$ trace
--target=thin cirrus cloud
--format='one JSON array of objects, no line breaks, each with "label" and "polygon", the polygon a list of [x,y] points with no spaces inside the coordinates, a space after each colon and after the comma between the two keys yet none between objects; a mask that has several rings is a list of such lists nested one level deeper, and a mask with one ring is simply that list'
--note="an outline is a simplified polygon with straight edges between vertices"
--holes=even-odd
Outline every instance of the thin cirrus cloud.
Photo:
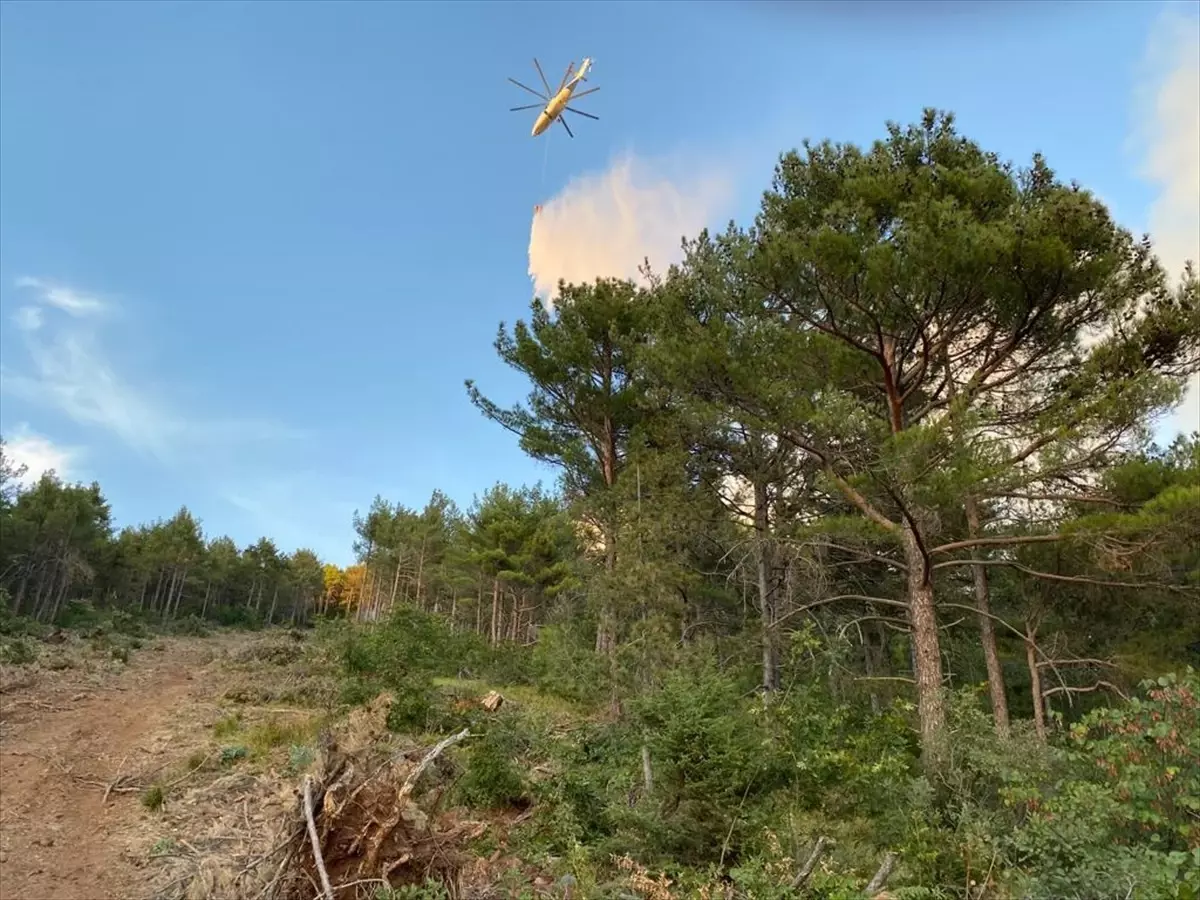
[{"label": "thin cirrus cloud", "polygon": [[[265,420],[216,420],[190,416],[165,399],[123,378],[113,365],[92,322],[86,328],[74,320],[94,319],[111,311],[111,304],[95,295],[37,278],[25,277],[17,280],[16,286],[29,292],[31,302],[15,311],[14,321],[22,334],[31,365],[28,371],[0,370],[0,390],[36,406],[55,410],[78,424],[108,432],[139,453],[148,454],[165,462],[175,461],[188,452],[202,452],[237,443],[300,437],[303,433],[285,425]],[[66,313],[66,320],[46,315],[51,309]]]},{"label": "thin cirrus cloud", "polygon": [[25,276],[17,279],[15,283],[18,288],[26,288],[37,292],[39,301],[44,305],[57,308],[74,316],[85,316],[99,314],[107,309],[107,304],[98,297],[38,278]]}]

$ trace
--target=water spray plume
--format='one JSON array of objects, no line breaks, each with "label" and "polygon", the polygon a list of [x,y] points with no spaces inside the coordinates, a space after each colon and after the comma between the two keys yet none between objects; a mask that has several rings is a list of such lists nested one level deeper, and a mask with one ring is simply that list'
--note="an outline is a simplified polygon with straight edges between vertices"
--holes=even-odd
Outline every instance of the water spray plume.
[{"label": "water spray plume", "polygon": [[529,271],[535,294],[550,306],[560,280],[581,284],[606,276],[640,281],[639,267],[647,257],[656,268],[678,260],[682,238],[696,236],[725,205],[731,196],[730,179],[714,172],[697,173],[674,179],[627,154],[615,161],[606,171],[578,176],[554,197],[534,209],[529,246]]}]

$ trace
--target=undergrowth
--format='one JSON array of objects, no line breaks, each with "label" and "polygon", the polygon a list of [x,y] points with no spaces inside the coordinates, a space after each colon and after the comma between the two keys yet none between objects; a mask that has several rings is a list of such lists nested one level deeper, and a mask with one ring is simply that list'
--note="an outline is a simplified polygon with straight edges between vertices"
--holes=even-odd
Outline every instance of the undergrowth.
[{"label": "undergrowth", "polygon": [[[953,757],[934,777],[920,767],[911,706],[900,699],[874,712],[865,702],[837,702],[797,656],[797,680],[769,701],[754,689],[754,672],[713,665],[702,648],[625,697],[620,716],[611,715],[609,674],[597,670],[579,679],[581,657],[563,631],[548,627],[522,665],[472,634],[451,634],[438,618],[406,607],[389,620],[371,626],[324,625],[318,636],[341,671],[341,701],[359,704],[386,690],[394,696],[388,727],[432,740],[468,726],[474,737],[452,751],[453,772],[445,774],[449,802],[492,817],[495,824],[475,848],[482,857],[503,848],[556,877],[570,877],[588,897],[726,897],[726,885],[747,900],[793,897],[858,898],[886,852],[898,852],[900,863],[888,885],[894,898],[1125,898],[1134,884],[1156,896],[1185,900],[1200,895],[1200,727],[1195,714],[1200,681],[1193,672],[1147,685],[1127,706],[1097,710],[1047,744],[1019,728],[1006,742],[994,738],[978,690],[964,690],[950,698]],[[790,882],[820,836],[830,848],[797,894]],[[494,688],[508,701],[496,713],[484,711],[478,699]],[[643,756],[650,760],[651,782],[644,779]]]}]

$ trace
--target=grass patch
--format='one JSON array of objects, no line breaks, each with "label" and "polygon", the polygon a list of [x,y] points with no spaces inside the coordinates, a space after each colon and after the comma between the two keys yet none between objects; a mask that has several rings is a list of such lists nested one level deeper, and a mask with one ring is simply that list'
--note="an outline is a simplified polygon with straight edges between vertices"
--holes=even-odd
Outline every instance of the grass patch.
[{"label": "grass patch", "polygon": [[158,812],[162,810],[165,804],[166,797],[164,788],[161,785],[155,784],[146,789],[141,796],[141,802],[144,808],[151,812]]},{"label": "grass patch", "polygon": [[188,772],[194,772],[202,769],[210,756],[203,751],[199,750],[192,753],[188,758],[186,762],[186,767]]},{"label": "grass patch", "polygon": [[588,716],[588,709],[583,705],[558,696],[546,693],[531,685],[496,685],[480,679],[434,678],[432,684],[450,699],[483,698],[489,691],[496,690],[508,701],[523,707],[528,711],[538,713],[566,722],[583,719]]},{"label": "grass patch", "polygon": [[284,721],[276,719],[270,719],[247,730],[245,737],[247,745],[255,757],[263,756],[280,747],[306,744],[313,738],[315,731],[312,721]]},{"label": "grass patch", "polygon": [[213,736],[219,739],[231,736],[239,731],[241,727],[241,717],[239,713],[233,713],[221,719],[213,725]]}]

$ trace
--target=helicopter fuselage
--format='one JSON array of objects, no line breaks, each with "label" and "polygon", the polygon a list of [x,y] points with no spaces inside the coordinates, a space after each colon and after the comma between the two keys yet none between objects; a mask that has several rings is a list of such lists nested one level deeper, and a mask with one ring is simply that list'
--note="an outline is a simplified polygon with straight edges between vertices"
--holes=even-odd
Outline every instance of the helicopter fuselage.
[{"label": "helicopter fuselage", "polygon": [[532,136],[537,136],[546,131],[549,127],[568,105],[575,89],[581,79],[576,78],[565,86],[552,98],[535,122],[532,132]]}]

